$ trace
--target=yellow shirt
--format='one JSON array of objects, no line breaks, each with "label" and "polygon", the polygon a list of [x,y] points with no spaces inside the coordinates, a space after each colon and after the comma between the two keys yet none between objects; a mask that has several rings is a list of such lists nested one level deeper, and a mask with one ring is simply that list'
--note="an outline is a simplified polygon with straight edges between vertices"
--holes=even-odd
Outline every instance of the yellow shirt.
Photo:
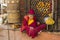
[{"label": "yellow shirt", "polygon": [[29,20],[31,19],[28,20],[28,25],[32,24],[34,21],[33,19]]}]

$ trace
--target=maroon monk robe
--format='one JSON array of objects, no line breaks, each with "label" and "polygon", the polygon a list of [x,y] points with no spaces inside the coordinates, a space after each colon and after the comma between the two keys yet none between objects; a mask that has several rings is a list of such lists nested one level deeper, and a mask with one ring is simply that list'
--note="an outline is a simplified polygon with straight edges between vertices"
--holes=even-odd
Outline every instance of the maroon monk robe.
[{"label": "maroon monk robe", "polygon": [[[27,34],[33,38],[36,36],[37,36],[38,32],[44,29],[45,29],[46,25],[46,24],[37,25],[37,22],[35,17],[33,18],[34,22],[29,25],[28,24],[29,17],[27,16],[25,16],[22,24],[23,24],[21,30],[22,33],[25,29],[27,33]],[[31,29],[30,31],[30,27],[33,27],[35,29]]]}]

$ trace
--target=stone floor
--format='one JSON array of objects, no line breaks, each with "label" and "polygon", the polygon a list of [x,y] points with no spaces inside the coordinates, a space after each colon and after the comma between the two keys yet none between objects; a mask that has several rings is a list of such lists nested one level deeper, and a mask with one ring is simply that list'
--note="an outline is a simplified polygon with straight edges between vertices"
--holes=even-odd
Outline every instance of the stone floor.
[{"label": "stone floor", "polygon": [[19,30],[15,30],[15,31],[11,29],[11,30],[6,29],[9,27],[10,26],[2,25],[4,26],[3,29],[5,26],[5,29],[1,30],[0,31],[0,40],[60,40],[60,32],[55,33],[57,32],[43,32],[39,33],[39,35],[33,39],[30,37],[25,33],[21,33]]}]

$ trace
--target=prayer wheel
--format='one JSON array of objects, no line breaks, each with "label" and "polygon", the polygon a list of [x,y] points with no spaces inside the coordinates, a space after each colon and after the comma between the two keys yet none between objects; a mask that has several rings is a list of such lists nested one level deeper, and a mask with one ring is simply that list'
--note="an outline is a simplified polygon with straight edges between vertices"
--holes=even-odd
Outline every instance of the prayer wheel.
[{"label": "prayer wheel", "polygon": [[7,11],[8,15],[7,20],[8,18],[8,23],[19,23],[20,21],[20,17],[19,6],[19,1],[21,0],[8,0],[7,4],[8,2],[7,7]]},{"label": "prayer wheel", "polygon": [[12,12],[8,13],[8,23],[19,23],[20,21],[20,13],[15,11],[16,12]]}]

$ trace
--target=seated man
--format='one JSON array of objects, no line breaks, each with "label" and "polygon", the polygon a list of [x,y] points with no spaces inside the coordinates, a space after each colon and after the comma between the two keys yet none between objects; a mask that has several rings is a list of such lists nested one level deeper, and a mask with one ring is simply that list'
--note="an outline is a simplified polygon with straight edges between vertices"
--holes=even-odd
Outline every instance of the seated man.
[{"label": "seated man", "polygon": [[27,34],[33,38],[36,36],[37,36],[38,32],[44,29],[45,29],[46,25],[47,24],[41,24],[38,22],[37,21],[35,16],[34,15],[35,13],[33,9],[31,9],[28,13],[28,15],[24,16],[24,19],[22,24],[21,31],[22,33],[25,29],[27,33]]}]

